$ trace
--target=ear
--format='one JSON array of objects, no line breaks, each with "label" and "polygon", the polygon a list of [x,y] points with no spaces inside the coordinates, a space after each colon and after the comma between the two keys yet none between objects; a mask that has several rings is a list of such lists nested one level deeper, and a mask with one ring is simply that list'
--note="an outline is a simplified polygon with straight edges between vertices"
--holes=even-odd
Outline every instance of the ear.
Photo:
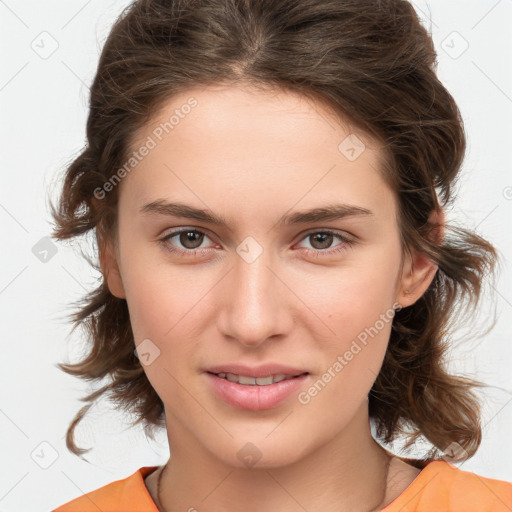
[{"label": "ear", "polygon": [[123,285],[121,273],[118,262],[118,256],[113,246],[113,242],[109,240],[107,241],[102,239],[102,237],[98,236],[98,243],[100,264],[104,278],[112,295],[118,298],[126,298],[125,290]]},{"label": "ear", "polygon": [[[403,309],[413,304],[423,295],[430,285],[439,267],[425,254],[413,248],[411,256],[408,254],[404,265],[397,300]],[[443,240],[445,229],[445,215],[444,211],[441,207],[439,210],[435,210],[430,214],[428,222],[433,225],[432,234],[432,238],[439,244]]]}]

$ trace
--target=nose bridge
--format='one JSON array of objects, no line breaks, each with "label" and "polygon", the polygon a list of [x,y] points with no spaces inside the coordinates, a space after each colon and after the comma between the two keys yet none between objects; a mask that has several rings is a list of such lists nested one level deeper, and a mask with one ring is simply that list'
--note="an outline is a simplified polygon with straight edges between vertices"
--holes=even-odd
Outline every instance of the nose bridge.
[{"label": "nose bridge", "polygon": [[249,237],[237,246],[237,254],[234,260],[234,267],[230,275],[229,286],[225,302],[224,321],[222,326],[224,334],[236,339],[245,345],[256,346],[262,343],[270,336],[283,333],[285,318],[285,299],[280,288],[282,284],[274,273],[278,273],[276,262],[270,250],[266,250],[254,239]]}]

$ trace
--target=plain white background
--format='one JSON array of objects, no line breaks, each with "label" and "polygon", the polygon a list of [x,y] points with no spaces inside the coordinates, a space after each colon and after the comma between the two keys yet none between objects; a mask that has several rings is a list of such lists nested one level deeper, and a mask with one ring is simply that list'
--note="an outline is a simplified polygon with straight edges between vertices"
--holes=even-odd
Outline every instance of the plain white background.
[{"label": "plain white background", "polygon": [[[118,479],[127,477],[142,466],[161,465],[169,455],[164,432],[154,443],[145,439],[140,428],[130,430],[128,419],[110,410],[108,401],[94,408],[77,432],[80,446],[95,446],[85,461],[66,451],[64,435],[68,424],[83,403],[78,400],[90,389],[88,385],[58,370],[54,365],[80,353],[81,333],[71,334],[65,315],[71,311],[70,305],[97,283],[98,276],[72,246],[48,244],[44,239],[51,231],[47,197],[57,193],[60,173],[84,146],[89,84],[93,78],[101,47],[115,18],[129,2],[125,0],[39,1],[0,1],[0,36],[2,47],[0,73],[1,141],[0,225],[2,230],[0,297],[3,372],[0,412],[1,446],[0,511],[46,511],[77,496]],[[458,187],[459,199],[447,216],[475,229],[499,248],[503,263],[501,274],[481,307],[483,321],[494,306],[499,319],[490,334],[469,339],[474,327],[468,326],[450,355],[453,370],[466,373],[493,386],[485,392],[484,437],[479,453],[460,467],[490,477],[512,481],[512,443],[509,436],[512,431],[512,276],[510,258],[512,254],[512,177],[510,160],[512,107],[512,0],[417,0],[414,4],[432,33],[438,53],[438,75],[457,100],[466,124],[469,148]],[[48,250],[45,263],[36,255]]]}]

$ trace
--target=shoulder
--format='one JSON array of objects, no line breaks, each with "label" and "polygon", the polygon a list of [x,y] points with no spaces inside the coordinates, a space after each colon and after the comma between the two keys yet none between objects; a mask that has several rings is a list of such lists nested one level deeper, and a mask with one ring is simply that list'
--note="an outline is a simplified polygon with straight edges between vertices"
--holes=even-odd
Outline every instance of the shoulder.
[{"label": "shoulder", "polygon": [[474,473],[460,469],[452,464],[442,460],[436,460],[427,464],[417,477],[401,495],[385,508],[382,512],[406,511],[411,512],[430,512],[434,510],[448,512],[503,512],[512,510],[512,483],[480,476]]},{"label": "shoulder", "polygon": [[51,512],[96,512],[100,510],[103,512],[159,512],[144,482],[144,478],[158,468],[157,466],[151,467],[146,466],[138,469],[135,473],[126,478],[118,480],[78,497],[55,509]]}]

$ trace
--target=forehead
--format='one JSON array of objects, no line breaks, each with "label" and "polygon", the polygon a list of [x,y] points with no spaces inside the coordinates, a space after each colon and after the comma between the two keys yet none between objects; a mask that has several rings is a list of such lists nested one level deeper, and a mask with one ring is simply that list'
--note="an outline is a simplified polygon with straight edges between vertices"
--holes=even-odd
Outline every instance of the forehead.
[{"label": "forehead", "polygon": [[170,98],[137,133],[131,148],[136,152],[145,145],[151,147],[122,184],[135,202],[139,204],[171,195],[190,198],[197,204],[203,199],[225,208],[231,204],[247,212],[281,204],[281,212],[299,202],[305,207],[320,198],[332,202],[345,201],[369,208],[379,202],[384,206],[392,200],[393,193],[383,180],[381,173],[383,154],[378,142],[335,115],[325,105],[293,92],[230,86],[210,86],[184,91]]},{"label": "forehead", "polygon": [[[308,97],[297,92],[267,85],[243,84],[214,84],[203,87],[195,87],[179,92],[160,104],[149,120],[133,137],[132,146],[140,145],[148,134],[152,133],[155,139],[159,142],[172,132],[181,132],[184,137],[187,133],[187,126],[192,125],[195,136],[206,135],[210,137],[216,133],[222,136],[224,132],[229,131],[231,136],[238,132],[238,139],[244,139],[248,130],[253,138],[264,132],[267,138],[282,141],[295,134],[300,144],[317,142],[325,138],[326,132],[353,134],[365,140],[367,147],[370,143],[375,149],[379,146],[378,142],[356,127],[350,119],[333,110],[325,101]],[[225,140],[224,144],[229,144],[231,140]]]}]

